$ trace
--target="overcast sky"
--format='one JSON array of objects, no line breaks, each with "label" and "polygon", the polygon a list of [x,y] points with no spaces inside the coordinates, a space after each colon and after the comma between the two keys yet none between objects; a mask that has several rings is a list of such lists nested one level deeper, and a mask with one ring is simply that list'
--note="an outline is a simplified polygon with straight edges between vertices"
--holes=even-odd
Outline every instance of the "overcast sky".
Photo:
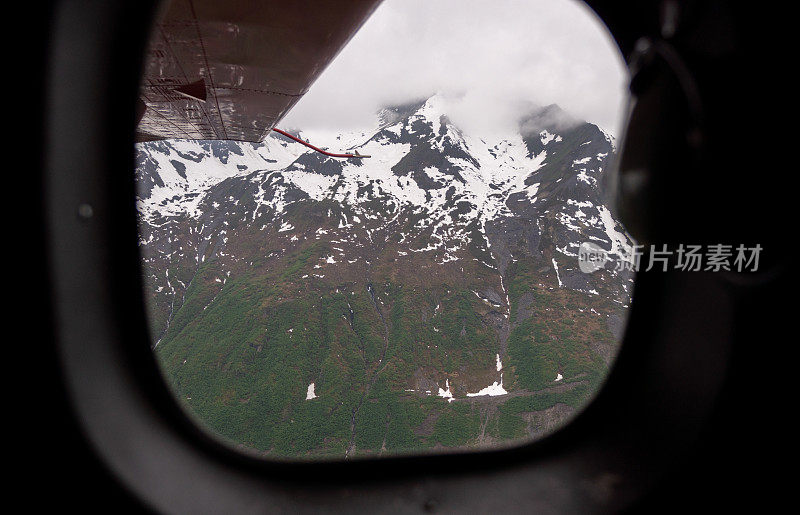
[{"label": "overcast sky", "polygon": [[384,105],[428,97],[437,92],[452,98],[448,113],[456,124],[469,131],[490,132],[508,130],[525,104],[544,105],[556,103],[575,117],[593,122],[618,136],[626,88],[626,72],[621,55],[604,26],[583,3],[572,0],[385,0],[382,4],[279,126],[307,130],[348,130],[370,126],[377,109]]}]

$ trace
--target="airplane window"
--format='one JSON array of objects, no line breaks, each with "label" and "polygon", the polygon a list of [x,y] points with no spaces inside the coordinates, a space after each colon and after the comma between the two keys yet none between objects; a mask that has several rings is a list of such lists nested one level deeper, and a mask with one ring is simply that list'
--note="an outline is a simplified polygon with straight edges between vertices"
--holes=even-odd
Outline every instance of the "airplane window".
[{"label": "airplane window", "polygon": [[[633,241],[608,208],[603,185],[616,156],[627,80],[625,65],[605,26],[585,5],[572,1],[386,0],[307,91],[267,91],[283,87],[241,59],[219,60],[228,33],[242,38],[251,25],[169,21],[188,12],[174,1],[151,40],[143,76],[136,160],[139,239],[152,346],[168,385],[184,409],[204,428],[237,447],[277,459],[335,459],[489,449],[529,442],[557,430],[586,405],[601,385],[617,353],[631,299]],[[306,46],[282,52],[252,37],[247,56],[262,55],[290,71]]]}]

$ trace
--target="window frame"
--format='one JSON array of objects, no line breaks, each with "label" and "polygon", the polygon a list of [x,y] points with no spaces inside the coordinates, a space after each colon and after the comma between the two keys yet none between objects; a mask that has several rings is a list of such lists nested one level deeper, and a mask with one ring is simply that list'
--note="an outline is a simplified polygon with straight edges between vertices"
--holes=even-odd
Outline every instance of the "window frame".
[{"label": "window frame", "polygon": [[[699,433],[723,381],[732,316],[720,279],[703,274],[689,277],[675,273],[639,273],[622,348],[606,382],[593,401],[565,427],[541,440],[507,449],[324,462],[280,462],[236,451],[198,428],[181,409],[166,386],[150,349],[141,280],[134,195],[133,146],[139,70],[156,2],[94,1],[79,5],[61,2],[55,8],[48,66],[44,205],[52,305],[63,384],[87,441],[106,466],[134,495],[158,511],[222,512],[327,509],[414,510],[446,506],[448,510],[615,511],[630,505],[650,489],[669,462]],[[644,30],[620,14],[624,11],[608,2],[589,2],[607,23],[624,52]],[[675,376],[682,359],[697,358],[698,345],[704,347],[695,369]],[[708,330],[692,336],[693,327],[705,325]]]}]

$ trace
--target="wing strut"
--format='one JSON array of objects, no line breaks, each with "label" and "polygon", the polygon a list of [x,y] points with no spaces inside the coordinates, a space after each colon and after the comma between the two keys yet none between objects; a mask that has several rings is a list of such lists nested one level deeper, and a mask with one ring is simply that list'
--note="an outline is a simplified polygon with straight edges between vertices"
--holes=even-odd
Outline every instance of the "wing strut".
[{"label": "wing strut", "polygon": [[349,154],[331,153],[323,150],[278,128],[273,128],[272,130],[308,147],[318,152],[330,157],[339,158],[362,159],[372,157],[369,155],[361,155],[356,150],[354,154]]}]

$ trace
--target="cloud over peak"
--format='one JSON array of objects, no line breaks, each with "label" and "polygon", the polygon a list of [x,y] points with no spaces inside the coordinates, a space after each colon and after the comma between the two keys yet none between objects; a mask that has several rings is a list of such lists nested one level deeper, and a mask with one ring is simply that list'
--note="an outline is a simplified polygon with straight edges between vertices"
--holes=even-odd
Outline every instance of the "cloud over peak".
[{"label": "cloud over peak", "polygon": [[[423,100],[437,93],[448,101],[447,113],[457,125],[476,132],[502,132],[516,125],[532,107],[556,104],[562,108],[552,114],[568,113],[575,118],[598,124],[614,133],[618,132],[626,91],[627,73],[616,46],[602,23],[584,4],[571,0],[386,0],[281,124],[304,129],[347,130],[371,125],[375,112],[385,106]],[[528,120],[530,127],[546,120]],[[568,123],[568,117],[562,117],[557,123]]]}]

